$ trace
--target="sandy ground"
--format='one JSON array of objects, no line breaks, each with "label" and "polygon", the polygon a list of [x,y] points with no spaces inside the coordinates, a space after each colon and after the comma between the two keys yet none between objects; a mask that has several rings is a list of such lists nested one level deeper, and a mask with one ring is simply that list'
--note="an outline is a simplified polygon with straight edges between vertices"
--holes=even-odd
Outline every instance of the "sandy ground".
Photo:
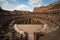
[{"label": "sandy ground", "polygon": [[16,27],[21,30],[26,32],[29,33],[39,32],[40,28],[41,30],[42,25],[26,25],[20,24],[22,25],[17,25]]},{"label": "sandy ground", "polygon": [[15,24],[14,27],[15,30],[21,34],[25,34],[23,33],[26,32],[28,33],[28,40],[34,40],[34,32],[39,32],[42,26],[43,28],[43,25],[37,25],[27,24],[29,25],[25,24],[19,24],[21,25]]}]

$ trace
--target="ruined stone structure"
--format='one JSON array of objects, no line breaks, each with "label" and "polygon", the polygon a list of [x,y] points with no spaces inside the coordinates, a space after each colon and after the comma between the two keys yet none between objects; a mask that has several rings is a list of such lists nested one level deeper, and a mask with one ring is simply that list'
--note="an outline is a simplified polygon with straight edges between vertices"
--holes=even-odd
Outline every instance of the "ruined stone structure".
[{"label": "ruined stone structure", "polygon": [[60,2],[56,2],[54,3],[46,6],[36,7],[35,7],[33,11],[36,12],[44,12],[55,11],[60,10]]},{"label": "ruined stone structure", "polygon": [[[35,36],[37,35],[37,37],[35,37],[36,38],[36,40],[60,40],[60,2],[57,2],[57,3],[51,4],[45,7],[45,6],[43,7],[34,8],[34,12],[29,12],[29,11],[19,11],[19,10],[15,10],[15,11],[7,11],[7,10],[3,10],[3,9],[1,9],[1,7],[0,7],[0,40],[29,40],[27,39],[27,33],[25,33],[26,34],[26,37],[23,37],[22,34],[21,35],[14,30],[13,26],[14,24],[41,24],[46,27],[46,28],[41,29],[43,35],[40,35],[40,32],[39,33],[36,33],[36,35]],[[20,35],[18,36],[18,35]],[[46,24],[46,25],[45,25]],[[43,29],[44,29],[44,30]],[[38,35],[37,34],[38,34]],[[40,36],[39,35],[40,35]],[[39,36],[39,37],[38,36]],[[42,36],[42,37],[41,37]],[[39,39],[38,39],[39,38]]]}]

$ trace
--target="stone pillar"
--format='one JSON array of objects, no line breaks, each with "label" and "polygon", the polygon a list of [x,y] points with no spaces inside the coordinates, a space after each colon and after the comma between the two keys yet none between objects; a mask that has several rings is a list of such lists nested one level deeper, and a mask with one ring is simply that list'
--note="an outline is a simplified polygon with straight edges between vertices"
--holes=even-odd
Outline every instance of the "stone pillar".
[{"label": "stone pillar", "polygon": [[34,32],[34,40],[39,40],[40,36],[41,37],[45,35],[39,32]]},{"label": "stone pillar", "polygon": [[25,40],[28,40],[28,36],[27,32],[24,32],[25,36],[26,34]]},{"label": "stone pillar", "polygon": [[39,40],[40,35],[36,32],[34,34],[34,38],[35,40]]},{"label": "stone pillar", "polygon": [[34,40],[36,40],[36,33],[34,31]]},{"label": "stone pillar", "polygon": [[28,40],[34,40],[34,35],[35,34],[32,33],[28,34]]}]

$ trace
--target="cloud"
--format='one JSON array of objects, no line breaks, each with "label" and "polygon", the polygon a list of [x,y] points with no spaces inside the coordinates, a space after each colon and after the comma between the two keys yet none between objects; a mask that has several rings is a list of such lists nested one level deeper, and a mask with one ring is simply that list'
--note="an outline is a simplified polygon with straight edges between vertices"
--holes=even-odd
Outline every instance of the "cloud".
[{"label": "cloud", "polygon": [[8,10],[13,11],[14,10],[13,5],[9,4],[10,3],[6,3],[1,6],[4,10]]},{"label": "cloud", "polygon": [[41,4],[43,0],[29,0],[29,5],[34,6],[41,6]]},{"label": "cloud", "polygon": [[29,7],[29,6],[24,4],[16,5],[9,4],[7,1],[6,3],[2,4],[2,6],[1,7],[5,10],[11,10],[9,11],[17,10],[28,11],[32,11],[33,9]]},{"label": "cloud", "polygon": [[[0,2],[5,2],[9,0],[7,0],[0,0]],[[15,1],[17,0],[13,0],[11,1]]]},{"label": "cloud", "polygon": [[7,0],[0,0],[0,2],[5,2]]},{"label": "cloud", "polygon": [[[1,3],[2,1],[2,3],[1,7],[6,10],[19,10],[28,11],[32,11],[34,7],[38,7],[42,6],[42,4],[43,0],[28,0],[28,4],[27,2],[28,5],[24,4],[20,4],[16,1],[18,0],[11,0],[15,3],[11,4],[9,4],[11,3],[7,1],[9,0],[0,0]],[[47,3],[45,6],[48,5]],[[24,1],[23,0],[23,2],[24,2]]]},{"label": "cloud", "polygon": [[[15,4],[11,4],[7,1],[9,0],[0,0],[0,2],[3,2],[1,7],[3,8],[1,9],[7,10],[14,11],[12,10],[17,10],[28,11],[32,11],[33,9],[27,5],[23,4],[13,5]],[[15,3],[16,1],[17,0],[13,0]],[[16,3],[16,4],[17,4],[18,3]]]},{"label": "cloud", "polygon": [[15,2],[17,1],[15,0],[11,0]]},{"label": "cloud", "polygon": [[32,8],[31,8],[27,5],[22,4],[17,6],[13,9],[18,10],[28,11],[32,11]]},{"label": "cloud", "polygon": [[43,5],[46,6],[50,4],[48,4]]},{"label": "cloud", "polygon": [[14,5],[10,4],[7,0],[4,0],[0,2],[3,2],[1,7],[3,8],[1,9],[8,10],[13,10]]},{"label": "cloud", "polygon": [[17,0],[12,0],[15,1]]}]

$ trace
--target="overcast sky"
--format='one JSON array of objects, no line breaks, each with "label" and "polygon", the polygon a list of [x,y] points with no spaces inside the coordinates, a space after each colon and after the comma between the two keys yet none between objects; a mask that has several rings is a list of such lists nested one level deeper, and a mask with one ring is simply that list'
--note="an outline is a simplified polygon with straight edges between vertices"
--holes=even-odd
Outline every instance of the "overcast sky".
[{"label": "overcast sky", "polygon": [[19,10],[28,11],[32,11],[34,8],[35,7],[45,6],[54,2],[58,0],[0,0],[0,7],[1,7],[5,10],[11,10],[9,11],[14,10]]}]

